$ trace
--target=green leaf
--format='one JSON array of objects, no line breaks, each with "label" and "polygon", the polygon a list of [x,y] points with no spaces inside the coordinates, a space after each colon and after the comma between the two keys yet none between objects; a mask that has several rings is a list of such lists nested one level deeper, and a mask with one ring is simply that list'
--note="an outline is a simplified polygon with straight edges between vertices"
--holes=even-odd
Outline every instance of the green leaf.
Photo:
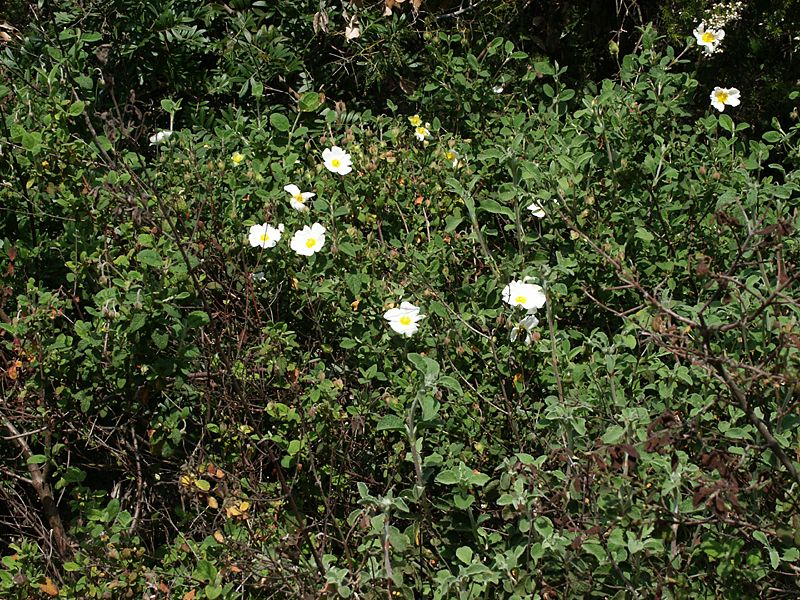
[{"label": "green leaf", "polygon": [[158,252],[152,249],[144,249],[137,254],[137,259],[140,263],[151,267],[158,268],[163,267],[163,261]]},{"label": "green leaf", "polygon": [[552,521],[548,517],[540,516],[534,522],[534,527],[537,532],[546,540],[552,537],[554,531]]},{"label": "green leaf", "polygon": [[490,480],[489,476],[483,473],[471,471],[469,473],[469,482],[473,485],[480,487],[483,487]]},{"label": "green leaf", "polygon": [[81,101],[77,101],[72,103],[67,112],[71,116],[77,116],[81,115],[84,111],[85,107],[85,102]]},{"label": "green leaf", "polygon": [[151,335],[152,339],[158,348],[158,349],[163,350],[167,347],[169,339],[169,335],[165,333],[161,333],[154,331]]},{"label": "green leaf", "polygon": [[642,227],[637,227],[637,230],[635,234],[635,237],[642,240],[647,243],[651,242],[655,238],[649,231]]},{"label": "green leaf", "polygon": [[79,75],[74,78],[76,82],[80,88],[85,89],[92,89],[94,86],[94,81],[91,77],[84,75]]},{"label": "green leaf", "polygon": [[307,92],[302,95],[298,104],[298,110],[301,112],[312,112],[318,109],[322,102],[320,93],[314,92]]},{"label": "green leaf", "polygon": [[377,431],[392,430],[403,430],[405,427],[405,423],[403,419],[396,415],[391,414],[382,416],[377,425]]},{"label": "green leaf", "polygon": [[768,142],[772,143],[776,143],[782,139],[782,134],[776,131],[768,131],[763,134],[763,139]]},{"label": "green leaf", "polygon": [[445,232],[450,233],[454,232],[463,221],[463,217],[451,215],[446,218]]},{"label": "green leaf", "polygon": [[467,494],[465,495],[456,493],[453,497],[454,505],[460,510],[465,510],[469,508],[475,501],[475,497],[471,494]]},{"label": "green leaf", "polygon": [[409,353],[408,358],[414,365],[415,367],[425,375],[427,381],[428,378],[434,379],[439,375],[440,368],[437,362],[429,358],[416,353]]},{"label": "green leaf", "polygon": [[289,119],[285,115],[278,113],[272,113],[270,116],[270,122],[273,127],[277,130],[283,132],[288,132],[291,126]]},{"label": "green leaf", "polygon": [[194,481],[194,485],[200,490],[205,492],[209,491],[211,486],[209,482],[203,479],[198,479]]},{"label": "green leaf", "polygon": [[46,463],[48,459],[45,455],[38,454],[30,456],[27,460],[26,463],[30,465],[36,465]]},{"label": "green leaf", "polygon": [[616,444],[623,438],[625,431],[624,427],[617,425],[613,425],[607,429],[606,433],[602,437],[602,439],[605,444]]},{"label": "green leaf", "polygon": [[752,533],[753,538],[762,543],[765,547],[770,548],[770,544],[765,534],[761,531],[756,530]]},{"label": "green leaf", "polygon": [[436,481],[445,485],[453,485],[457,484],[460,480],[459,476],[457,471],[452,469],[445,469],[438,474],[435,479]]},{"label": "green leaf", "polygon": [[466,546],[462,546],[456,550],[456,555],[463,563],[467,564],[471,564],[473,557],[473,553],[472,549]]},{"label": "green leaf", "polygon": [[769,550],[770,562],[773,569],[775,569],[779,566],[780,560],[778,553],[775,549],[771,548]]},{"label": "green leaf", "polygon": [[463,390],[460,385],[460,384],[455,378],[448,376],[440,376],[437,381],[437,384],[442,387],[446,388],[462,396],[463,396]]},{"label": "green leaf", "polygon": [[212,581],[216,579],[217,575],[217,570],[211,562],[202,559],[198,561],[193,574],[194,578],[203,581]]},{"label": "green leaf", "polygon": [[734,132],[735,128],[733,121],[731,117],[725,114],[719,114],[718,120],[720,127],[729,132]]},{"label": "green leaf", "polygon": [[73,572],[77,571],[81,569],[80,565],[74,562],[66,562],[62,565],[64,569],[64,570],[68,572]]},{"label": "green leaf", "polygon": [[479,208],[487,212],[495,214],[501,214],[507,216],[512,219],[515,219],[515,215],[513,211],[507,207],[500,204],[494,200],[488,199],[481,201]]},{"label": "green leaf", "polygon": [[193,311],[186,317],[186,327],[190,329],[200,327],[209,323],[210,319],[207,313],[203,311]]},{"label": "green leaf", "polygon": [[207,584],[204,589],[205,595],[208,600],[215,600],[220,597],[223,591],[222,587],[211,584]]}]

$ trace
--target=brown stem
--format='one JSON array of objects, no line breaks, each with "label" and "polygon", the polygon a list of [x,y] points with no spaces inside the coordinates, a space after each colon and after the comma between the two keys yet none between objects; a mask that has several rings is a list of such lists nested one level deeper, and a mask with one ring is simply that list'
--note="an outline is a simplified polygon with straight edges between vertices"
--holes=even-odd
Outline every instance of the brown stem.
[{"label": "brown stem", "polygon": [[45,470],[41,465],[31,463],[30,459],[34,456],[26,440],[26,434],[19,432],[11,421],[3,415],[0,415],[3,425],[10,434],[10,439],[19,449],[26,463],[30,476],[30,481],[40,501],[45,516],[49,524],[57,552],[65,560],[72,558],[73,554],[71,543],[63,525],[54,497],[52,489],[46,478]]},{"label": "brown stem", "polygon": [[719,377],[726,385],[739,406],[745,413],[750,421],[757,429],[766,442],[767,446],[774,452],[780,462],[787,470],[796,483],[800,486],[800,475],[791,459],[784,451],[777,440],[771,432],[767,423],[757,416],[750,405],[744,392],[732,379],[727,371],[723,366],[719,359],[711,358],[710,361]]}]

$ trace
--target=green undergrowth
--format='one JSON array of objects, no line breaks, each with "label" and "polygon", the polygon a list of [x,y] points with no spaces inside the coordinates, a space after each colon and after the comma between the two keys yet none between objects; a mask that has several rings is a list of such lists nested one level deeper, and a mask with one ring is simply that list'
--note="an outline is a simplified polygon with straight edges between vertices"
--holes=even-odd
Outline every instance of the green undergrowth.
[{"label": "green undergrowth", "polygon": [[[277,101],[269,88],[303,67],[318,40],[311,35],[302,54],[296,38],[259,24],[266,2],[249,11],[233,5],[196,8],[205,28],[178,22],[156,30],[150,44],[208,53],[208,64],[191,66],[179,52],[165,62],[146,62],[145,45],[83,29],[65,16],[57,38],[29,35],[2,53],[0,189],[0,344],[3,360],[0,506],[3,555],[0,582],[3,597],[149,598],[723,598],[795,596],[800,565],[798,508],[798,203],[800,127],[778,114],[767,131],[750,126],[733,107],[705,108],[716,81],[705,78],[694,41],[675,51],[650,28],[642,30],[636,52],[619,58],[615,76],[575,86],[566,68],[501,36],[466,45],[460,33],[437,31],[430,45],[427,77],[379,107],[339,102],[312,78]],[[105,42],[151,77],[146,110],[133,96],[122,107],[110,72],[96,65]],[[385,314],[407,301],[425,315],[406,337],[391,328]],[[541,287],[547,300],[533,315],[506,288],[523,283]],[[293,235],[316,222],[326,229],[310,257],[294,251]],[[350,155],[353,171],[342,175],[325,168],[322,152],[335,145]],[[272,247],[252,246],[248,234],[261,224],[284,228]],[[289,184],[313,193],[302,213],[290,205]],[[241,35],[225,40],[213,32],[236,19]],[[415,18],[409,6],[393,18]],[[253,49],[271,47],[270,61]]]}]

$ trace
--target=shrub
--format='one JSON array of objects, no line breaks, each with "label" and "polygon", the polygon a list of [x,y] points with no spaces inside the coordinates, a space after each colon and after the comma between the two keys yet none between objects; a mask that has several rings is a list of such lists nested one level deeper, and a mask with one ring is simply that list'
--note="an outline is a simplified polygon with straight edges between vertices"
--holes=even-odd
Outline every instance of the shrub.
[{"label": "shrub", "polygon": [[[713,86],[688,69],[688,59],[647,29],[614,78],[573,86],[568,70],[499,36],[480,43],[451,32],[430,32],[426,80],[383,112],[351,100],[349,108],[324,96],[314,78],[283,104],[257,86],[302,71],[297,39],[286,35],[298,8],[171,5],[173,40],[159,34],[135,44],[118,80],[153,77],[148,99],[158,99],[158,128],[110,108],[118,97],[90,73],[101,31],[42,28],[3,55],[3,70],[15,84],[0,88],[3,109],[2,261],[3,442],[1,495],[8,532],[0,588],[10,596],[318,597],[497,598],[610,596],[737,597],[796,591],[795,497],[797,489],[797,247],[798,125],[755,133],[734,109],[697,116]],[[351,155],[353,171],[341,175],[324,167],[323,152],[335,145]],[[183,48],[164,63],[145,64],[140,53],[157,40]],[[533,316],[506,287],[511,283],[524,294],[541,285],[547,300]],[[326,238],[298,255],[292,235],[317,222]],[[301,213],[284,187],[313,192]],[[206,50],[213,55],[202,72],[188,58]],[[221,40],[234,27],[248,42],[240,46]],[[263,59],[271,70],[266,81],[252,75]],[[267,11],[281,26],[261,28]]]}]

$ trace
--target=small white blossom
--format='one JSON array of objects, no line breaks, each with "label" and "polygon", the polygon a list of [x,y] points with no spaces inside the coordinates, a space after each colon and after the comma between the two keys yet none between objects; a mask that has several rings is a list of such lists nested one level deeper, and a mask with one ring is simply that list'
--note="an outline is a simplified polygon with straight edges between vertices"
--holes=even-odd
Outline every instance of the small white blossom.
[{"label": "small white blossom", "polygon": [[725,105],[734,106],[738,106],[740,103],[740,91],[735,88],[729,88],[715,87],[710,95],[711,105],[720,112],[724,111]]},{"label": "small white blossom", "polygon": [[424,141],[431,136],[429,129],[425,126],[420,125],[420,126],[415,127],[414,134],[418,141]]},{"label": "small white blossom", "polygon": [[543,288],[536,284],[530,284],[523,281],[515,280],[506,285],[502,292],[503,300],[511,306],[520,306],[528,310],[535,310],[541,308],[546,303],[546,297]]},{"label": "small white blossom", "polygon": [[290,248],[298,254],[305,256],[311,256],[322,248],[325,243],[325,233],[326,229],[319,223],[315,223],[311,226],[304,226],[302,230],[296,231],[290,242]]},{"label": "small white blossom", "polygon": [[444,152],[444,156],[447,161],[450,161],[453,168],[457,168],[460,165],[458,153],[451,149]]},{"label": "small white blossom", "polygon": [[249,242],[252,247],[273,248],[281,238],[284,226],[280,223],[277,228],[265,223],[251,226],[249,232]]},{"label": "small white blossom", "polygon": [[530,314],[525,317],[516,325],[511,329],[510,338],[511,342],[515,342],[521,335],[525,335],[524,341],[526,345],[531,345],[533,338],[532,331],[539,323],[539,319],[534,315]]},{"label": "small white blossom", "polygon": [[351,156],[338,146],[334,146],[324,150],[322,154],[324,165],[329,171],[342,175],[346,175],[352,171],[352,163]]},{"label": "small white blossom", "polygon": [[173,134],[173,130],[162,130],[149,137],[150,145],[157,145],[168,140]]},{"label": "small white blossom", "polygon": [[707,54],[713,54],[718,48],[725,35],[725,31],[721,29],[706,28],[706,23],[701,23],[693,32],[699,46],[702,46]]},{"label": "small white blossom", "polygon": [[420,308],[408,302],[403,301],[399,308],[392,308],[384,313],[384,318],[389,321],[390,328],[397,333],[409,337],[417,331],[419,326],[418,322],[426,316],[420,314]]},{"label": "small white blossom", "polygon": [[538,218],[543,218],[546,214],[544,210],[536,201],[527,206],[527,210],[531,211],[534,216]]},{"label": "small white blossom", "polygon": [[293,184],[291,184],[284,186],[283,190],[287,192],[291,195],[290,205],[295,209],[301,212],[307,211],[308,207],[305,203],[307,200],[315,196],[315,193],[309,192],[301,192],[297,186]]}]

